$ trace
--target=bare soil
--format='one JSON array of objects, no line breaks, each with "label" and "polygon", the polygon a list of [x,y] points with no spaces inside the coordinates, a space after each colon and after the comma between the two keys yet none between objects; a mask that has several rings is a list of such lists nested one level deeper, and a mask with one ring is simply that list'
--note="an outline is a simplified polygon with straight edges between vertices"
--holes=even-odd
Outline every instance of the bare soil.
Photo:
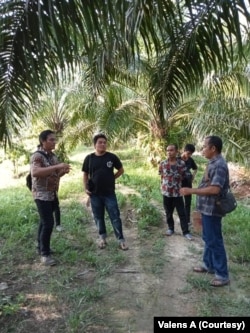
[{"label": "bare soil", "polygon": [[[19,293],[25,295],[25,301],[22,308],[14,319],[18,324],[15,329],[14,333],[56,333],[61,332],[68,333],[153,333],[153,318],[156,316],[173,317],[197,316],[200,301],[198,292],[188,286],[187,279],[193,274],[192,267],[200,262],[203,246],[200,234],[194,234],[194,240],[190,242],[182,236],[179,221],[175,216],[176,233],[170,237],[165,236],[166,225],[164,213],[161,206],[158,207],[161,212],[161,226],[150,231],[153,237],[146,237],[145,240],[139,238],[133,208],[128,206],[122,210],[122,216],[125,236],[129,247],[129,251],[123,252],[127,257],[126,264],[117,269],[102,282],[105,287],[105,295],[102,301],[94,306],[94,315],[97,319],[95,324],[91,323],[83,332],[68,327],[65,321],[68,309],[50,294],[46,292],[46,285],[50,280],[50,275],[54,272],[49,268],[41,267],[38,260],[28,261],[24,260],[16,266],[16,270],[0,276],[0,287],[4,283],[8,283],[8,291],[4,294],[15,295]],[[245,179],[241,169],[231,167],[231,173],[233,188],[238,197],[243,198],[250,196],[250,183]],[[92,285],[95,278],[95,271],[87,269],[79,260],[78,273],[74,282],[75,286],[84,285]],[[150,258],[156,239],[162,240],[164,246],[160,258]],[[13,332],[7,329],[13,318],[3,320],[0,312],[0,332]],[[97,235],[95,224],[91,221],[87,226],[90,236],[96,239]],[[32,273],[32,280],[24,280],[20,272],[28,267]],[[151,268],[156,260],[163,262],[159,274],[155,274]],[[134,191],[118,184],[117,190],[128,196]],[[105,308],[106,318],[98,321],[98,308],[102,315]],[[36,279],[36,274],[44,276],[44,280]],[[99,250],[101,257],[107,249]],[[6,177],[1,178],[6,182]],[[110,235],[111,240],[114,235]]]}]

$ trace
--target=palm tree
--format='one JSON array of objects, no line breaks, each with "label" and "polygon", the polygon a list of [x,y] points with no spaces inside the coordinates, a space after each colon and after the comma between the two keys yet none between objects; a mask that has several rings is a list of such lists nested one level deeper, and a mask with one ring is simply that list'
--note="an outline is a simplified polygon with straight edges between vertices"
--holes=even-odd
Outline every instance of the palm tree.
[{"label": "palm tree", "polygon": [[[79,108],[83,103],[84,97],[84,92],[82,89],[82,84],[81,77],[77,71],[76,68],[74,77],[68,74],[63,76],[59,75],[58,82],[55,86],[48,86],[46,90],[43,94],[39,95],[35,104],[31,106],[33,115],[32,119],[29,119],[28,127],[32,125],[36,130],[36,132],[41,132],[45,128],[49,128],[55,132],[57,137],[58,142],[57,146],[56,153],[60,160],[65,161],[68,159],[66,146],[67,142],[65,139],[65,134],[71,127],[71,123],[72,119],[79,109]],[[78,93],[80,89],[81,94]]]},{"label": "palm tree", "polygon": [[250,136],[250,130],[249,126],[250,120],[249,81],[245,74],[237,73],[232,73],[229,75],[215,78],[210,77],[194,100],[186,104],[186,109],[191,110],[190,114],[194,115],[188,125],[189,130],[197,137],[203,138],[211,133],[219,135],[223,138],[224,146],[223,150],[226,157],[230,160],[243,164],[249,168],[250,154],[249,140]]},{"label": "palm tree", "polygon": [[[45,82],[57,83],[59,71],[69,69],[74,70],[76,64],[83,64],[89,68],[89,78],[92,95],[97,97],[104,85],[110,83],[115,74],[115,68],[123,67],[140,73],[141,55],[153,61],[150,90],[157,115],[157,127],[164,136],[168,132],[166,123],[176,109],[182,102],[186,94],[195,91],[202,83],[207,73],[214,72],[228,72],[234,65],[234,55],[237,51],[238,63],[245,61],[243,49],[244,38],[243,29],[248,29],[249,13],[245,0],[185,0],[181,1],[147,0],[130,1],[126,0],[70,0],[49,0],[45,1],[31,0],[3,0],[0,5],[0,27],[1,31],[0,42],[0,142],[10,143],[12,134],[17,132],[27,116],[27,106],[44,88]],[[241,18],[246,18],[243,24]]]}]

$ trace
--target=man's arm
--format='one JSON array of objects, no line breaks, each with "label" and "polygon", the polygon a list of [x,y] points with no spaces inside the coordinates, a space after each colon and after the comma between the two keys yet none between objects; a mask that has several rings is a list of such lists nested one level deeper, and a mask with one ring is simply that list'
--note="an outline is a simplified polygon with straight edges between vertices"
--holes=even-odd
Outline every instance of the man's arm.
[{"label": "man's arm", "polygon": [[88,179],[88,173],[87,172],[83,172],[83,187],[85,190],[85,191],[87,194],[91,192],[88,191],[87,185]]},{"label": "man's arm", "polygon": [[121,168],[117,170],[117,171],[114,175],[115,179],[116,179],[121,176],[124,172],[124,168],[122,166]]},{"label": "man's arm", "polygon": [[192,181],[193,181],[195,177],[198,170],[198,167],[196,163],[193,159],[192,157],[192,171],[193,169],[192,176]]},{"label": "man's arm", "polygon": [[220,193],[220,187],[215,185],[209,185],[209,186],[202,188],[190,188],[184,187],[180,189],[180,194],[185,196],[186,195],[190,195],[194,194],[199,195],[216,195]]},{"label": "man's arm", "polygon": [[35,165],[31,167],[31,171],[32,177],[38,177],[45,178],[49,176],[55,172],[62,173],[68,173],[70,169],[70,165],[65,163],[60,163],[58,164],[45,167],[40,167],[42,166]]}]

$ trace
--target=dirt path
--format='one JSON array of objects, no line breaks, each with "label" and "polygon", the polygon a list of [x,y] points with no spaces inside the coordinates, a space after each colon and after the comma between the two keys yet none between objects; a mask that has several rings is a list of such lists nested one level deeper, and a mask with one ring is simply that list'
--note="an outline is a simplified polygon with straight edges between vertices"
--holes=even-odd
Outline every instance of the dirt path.
[{"label": "dirt path", "polygon": [[[200,236],[195,236],[193,241],[186,240],[182,235],[178,218],[176,216],[176,231],[174,235],[170,237],[165,236],[166,227],[165,224],[165,216],[161,206],[160,208],[162,216],[162,220],[161,227],[155,229],[151,239],[143,240],[138,238],[136,223],[132,224],[128,220],[123,220],[125,236],[130,249],[125,253],[128,259],[126,266],[117,270],[104,281],[108,288],[103,305],[108,310],[107,327],[99,327],[96,332],[92,326],[89,332],[94,333],[102,333],[106,332],[113,333],[123,333],[127,332],[142,333],[153,333],[153,320],[154,316],[196,316],[197,311],[196,307],[197,295],[189,288],[186,280],[187,274],[192,272],[192,268],[200,259],[202,248],[202,244]],[[157,237],[159,242],[164,242],[163,250],[159,257],[152,258],[152,253],[155,242],[157,243]],[[160,274],[154,274],[149,266],[154,264],[154,260],[160,260],[162,263]],[[119,185],[118,190],[124,194],[133,193],[133,191],[123,186]],[[92,227],[93,237],[95,237],[96,231]],[[125,216],[129,215],[125,212]]]}]

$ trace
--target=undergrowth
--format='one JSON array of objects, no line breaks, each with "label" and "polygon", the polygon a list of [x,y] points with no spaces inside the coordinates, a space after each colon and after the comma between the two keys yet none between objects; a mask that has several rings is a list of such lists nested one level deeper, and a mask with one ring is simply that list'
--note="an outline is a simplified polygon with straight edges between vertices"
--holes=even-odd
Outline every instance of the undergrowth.
[{"label": "undergrowth", "polygon": [[[95,241],[89,234],[89,225],[93,224],[92,217],[84,205],[81,169],[81,161],[72,163],[72,172],[61,183],[60,192],[60,200],[62,212],[63,225],[68,231],[63,237],[58,233],[53,234],[54,251],[58,254],[59,265],[51,271],[41,269],[37,263],[36,244],[36,237],[38,221],[38,215],[31,194],[25,186],[24,177],[17,181],[16,187],[8,187],[0,190],[0,265],[1,269],[0,280],[0,324],[2,333],[17,332],[16,327],[22,323],[26,307],[36,300],[30,298],[29,286],[38,286],[36,297],[47,304],[48,311],[52,311],[57,303],[63,304],[62,311],[64,322],[55,327],[56,332],[70,333],[87,332],[87,328],[94,324],[100,327],[105,324],[106,310],[101,305],[105,297],[106,281],[116,269],[124,267],[128,259],[123,251],[117,251],[117,244],[115,240],[111,240],[106,250],[100,254],[97,249]],[[137,228],[139,238],[142,244],[149,242],[151,248],[141,247],[139,255],[143,268],[157,277],[161,275],[163,268],[167,263],[162,260],[161,254],[164,250],[165,242],[158,237],[158,230],[162,222],[161,210],[162,206],[162,200],[158,170],[145,162],[145,157],[138,151],[130,150],[116,152],[124,163],[125,174],[119,178],[119,184],[134,188],[138,194],[126,196],[117,192],[118,199],[121,210],[128,205],[132,207],[134,216],[133,227]],[[197,316],[235,315],[240,316],[250,314],[250,278],[249,271],[250,257],[250,230],[249,207],[240,203],[234,212],[223,219],[223,232],[230,264],[230,271],[234,278],[234,294],[238,296],[232,298],[226,293],[214,291],[207,287],[207,281],[206,277],[187,276],[187,289],[196,290],[199,295],[199,305],[197,309]],[[199,168],[196,183],[197,185],[205,167],[205,160],[197,156]],[[12,292],[8,284],[21,286]],[[112,234],[112,229],[109,223],[107,233]],[[87,274],[91,276],[91,280],[83,280]],[[35,265],[36,269],[29,269]],[[192,204],[194,209],[195,198]],[[6,282],[8,288],[2,283]],[[94,314],[98,312],[98,317]]]}]

